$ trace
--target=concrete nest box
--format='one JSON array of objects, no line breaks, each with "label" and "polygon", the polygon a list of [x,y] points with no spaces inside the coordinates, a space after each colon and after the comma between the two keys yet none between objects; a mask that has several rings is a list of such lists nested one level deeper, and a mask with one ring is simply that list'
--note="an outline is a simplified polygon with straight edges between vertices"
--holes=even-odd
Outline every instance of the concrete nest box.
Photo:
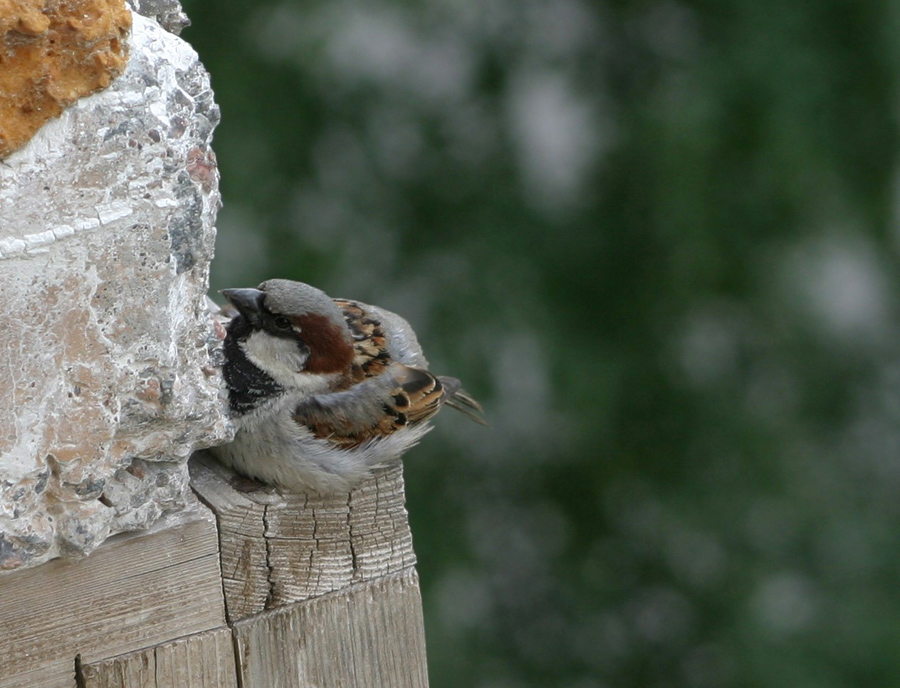
[{"label": "concrete nest box", "polygon": [[[186,460],[195,449],[225,442],[231,433],[215,364],[221,336],[207,314],[205,302],[219,200],[217,167],[209,142],[220,115],[206,73],[192,48],[156,21],[133,13],[118,0],[61,4],[0,0],[0,156],[0,274],[0,474],[0,572],[31,566],[57,556],[83,557],[114,533],[145,528],[190,501]],[[59,16],[75,7],[79,17]]]}]

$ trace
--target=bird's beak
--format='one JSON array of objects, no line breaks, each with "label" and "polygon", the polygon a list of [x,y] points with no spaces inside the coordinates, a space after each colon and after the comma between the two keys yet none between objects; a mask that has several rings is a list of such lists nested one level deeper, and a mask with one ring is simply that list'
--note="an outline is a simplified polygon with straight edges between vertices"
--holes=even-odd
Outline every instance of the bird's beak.
[{"label": "bird's beak", "polygon": [[230,303],[234,305],[243,316],[247,318],[250,323],[258,323],[260,313],[262,309],[265,296],[265,292],[252,288],[239,288],[235,289],[225,289],[220,292]]}]

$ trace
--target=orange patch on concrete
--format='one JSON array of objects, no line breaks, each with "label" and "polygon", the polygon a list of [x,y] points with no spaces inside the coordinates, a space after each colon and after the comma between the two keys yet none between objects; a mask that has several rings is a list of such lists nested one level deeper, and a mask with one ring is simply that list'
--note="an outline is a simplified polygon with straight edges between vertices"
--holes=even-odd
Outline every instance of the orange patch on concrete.
[{"label": "orange patch on concrete", "polygon": [[123,0],[0,0],[0,159],[28,141],[46,121],[61,114],[63,109],[81,97],[107,87],[113,79],[124,70],[127,60],[127,45],[125,39],[131,26],[131,14]]}]

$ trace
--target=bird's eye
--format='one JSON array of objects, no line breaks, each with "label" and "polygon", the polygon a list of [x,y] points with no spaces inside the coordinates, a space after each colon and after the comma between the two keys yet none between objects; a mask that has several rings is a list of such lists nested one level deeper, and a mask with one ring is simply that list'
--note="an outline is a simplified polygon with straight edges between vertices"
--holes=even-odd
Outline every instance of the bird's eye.
[{"label": "bird's eye", "polygon": [[285,316],[279,315],[274,318],[274,323],[277,328],[283,330],[291,330],[292,325],[289,319]]}]

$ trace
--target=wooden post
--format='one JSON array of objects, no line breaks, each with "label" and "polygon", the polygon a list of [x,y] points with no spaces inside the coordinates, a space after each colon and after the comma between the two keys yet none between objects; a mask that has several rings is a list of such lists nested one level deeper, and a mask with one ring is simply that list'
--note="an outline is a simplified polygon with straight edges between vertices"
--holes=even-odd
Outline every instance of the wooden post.
[{"label": "wooden post", "polygon": [[324,688],[341,686],[426,688],[427,682],[423,621],[412,540],[405,508],[401,465],[383,469],[348,495],[314,496],[278,492],[268,487],[245,493],[231,487],[236,475],[201,452],[191,462],[193,489],[217,516],[227,614],[235,635],[238,671],[242,688]]},{"label": "wooden post", "polygon": [[417,576],[413,568],[361,584],[356,584],[338,592],[281,607],[234,624],[239,672],[243,688],[268,688],[272,686],[374,688],[424,688],[428,686],[422,616]]}]

